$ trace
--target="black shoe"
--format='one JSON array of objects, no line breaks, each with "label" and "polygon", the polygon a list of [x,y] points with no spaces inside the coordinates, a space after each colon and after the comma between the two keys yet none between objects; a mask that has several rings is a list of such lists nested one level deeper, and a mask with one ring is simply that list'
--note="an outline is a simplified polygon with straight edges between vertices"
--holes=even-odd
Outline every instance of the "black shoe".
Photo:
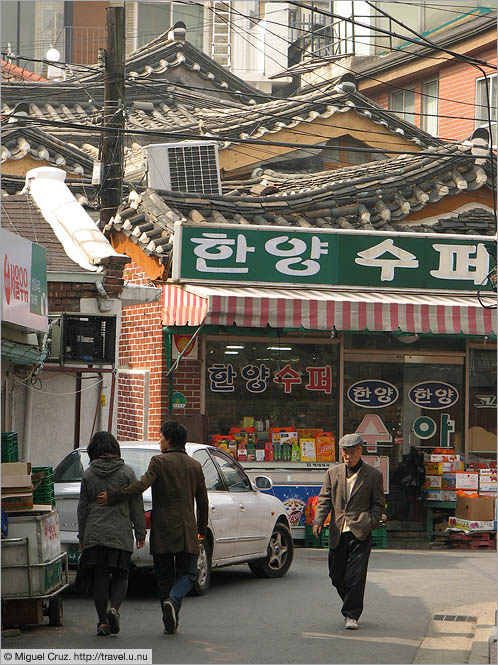
[{"label": "black shoe", "polygon": [[111,634],[117,634],[120,630],[120,625],[119,621],[121,617],[115,608],[111,608],[107,613],[107,618]]},{"label": "black shoe", "polygon": [[164,632],[167,634],[173,634],[176,632],[178,623],[176,609],[174,605],[171,600],[167,600],[162,603],[163,622],[165,628]]}]

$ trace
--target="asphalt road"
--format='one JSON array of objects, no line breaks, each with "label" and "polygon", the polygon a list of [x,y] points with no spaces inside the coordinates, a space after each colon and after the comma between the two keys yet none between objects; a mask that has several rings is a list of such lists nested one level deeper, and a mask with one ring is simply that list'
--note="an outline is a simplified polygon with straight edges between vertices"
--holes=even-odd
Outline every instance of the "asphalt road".
[{"label": "asphalt road", "polygon": [[253,577],[247,566],[232,567],[213,573],[212,588],[204,598],[186,598],[181,614],[179,632],[175,635],[163,635],[160,609],[151,584],[146,582],[133,585],[121,610],[121,631],[120,635],[101,638],[95,635],[96,617],[92,599],[86,596],[64,595],[64,626],[56,629],[42,624],[23,630],[22,636],[2,639],[2,648],[82,648],[91,649],[152,648],[154,663],[339,663],[344,665],[350,663],[411,663],[428,627],[430,615],[435,612],[458,613],[458,607],[489,601],[496,602],[496,551],[445,551],[374,550],[371,557],[364,610],[358,632],[345,631],[338,598],[327,577],[327,551],[302,548],[296,550],[294,563],[287,576],[279,580],[261,580]]}]

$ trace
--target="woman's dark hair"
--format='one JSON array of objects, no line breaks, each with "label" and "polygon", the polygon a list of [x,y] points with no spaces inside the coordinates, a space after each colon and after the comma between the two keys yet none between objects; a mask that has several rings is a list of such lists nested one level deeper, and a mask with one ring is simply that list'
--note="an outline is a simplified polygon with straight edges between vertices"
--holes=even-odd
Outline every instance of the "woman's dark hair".
[{"label": "woman's dark hair", "polygon": [[119,444],[115,437],[110,432],[102,431],[94,434],[87,448],[87,452],[91,461],[103,457],[120,457],[121,453]]},{"label": "woman's dark hair", "polygon": [[160,430],[165,439],[169,440],[171,448],[182,450],[184,450],[187,439],[187,432],[185,427],[181,424],[174,421],[165,421],[162,425]]}]

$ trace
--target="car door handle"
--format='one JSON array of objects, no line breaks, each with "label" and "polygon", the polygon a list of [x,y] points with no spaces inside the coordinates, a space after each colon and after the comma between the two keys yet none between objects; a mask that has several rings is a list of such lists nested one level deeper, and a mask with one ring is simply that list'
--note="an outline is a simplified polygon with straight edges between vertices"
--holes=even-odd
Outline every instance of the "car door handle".
[{"label": "car door handle", "polygon": [[239,504],[239,507],[241,511],[245,511],[245,507],[244,504]]}]

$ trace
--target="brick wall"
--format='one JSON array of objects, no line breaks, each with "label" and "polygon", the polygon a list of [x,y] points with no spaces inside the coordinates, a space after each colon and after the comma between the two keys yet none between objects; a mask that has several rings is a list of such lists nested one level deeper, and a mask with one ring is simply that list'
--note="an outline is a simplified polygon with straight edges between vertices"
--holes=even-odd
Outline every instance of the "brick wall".
[{"label": "brick wall", "polygon": [[[159,302],[122,308],[121,333],[119,344],[119,363],[121,368],[126,370],[126,374],[118,373],[118,428],[117,435],[119,440],[141,439],[143,435],[144,425],[149,439],[158,439],[161,424],[168,416],[168,386],[165,347],[162,328],[163,297]],[[182,360],[173,381],[173,391],[183,392],[187,399],[187,405],[183,413],[200,413],[200,390],[201,360]],[[147,285],[151,282],[139,266],[132,261],[125,267],[124,276],[128,283]],[[148,371],[149,383],[147,400],[142,379],[133,373],[134,368],[138,372]]]},{"label": "brick wall", "polygon": [[[452,141],[465,139],[471,135],[475,128],[475,109],[476,79],[482,78],[482,73],[474,66],[454,60],[440,68],[439,72],[420,74],[416,77],[392,81],[390,85],[367,94],[371,99],[387,109],[389,105],[390,94],[400,88],[411,88],[415,90],[415,113],[419,113],[421,109],[421,87],[423,82],[439,79],[439,137]],[[491,49],[474,55],[481,59],[496,64],[497,60],[496,51]],[[415,125],[420,126],[420,115],[415,115]],[[494,73],[490,68],[484,68],[487,74]]]},{"label": "brick wall", "polygon": [[[97,290],[95,283],[74,282],[56,282],[48,281],[48,291],[49,313],[68,312],[81,312],[80,300],[83,298],[94,298],[101,297]],[[101,265],[105,266],[102,274],[103,286],[110,298],[117,298],[121,292],[123,285],[123,269],[127,259],[116,257],[112,257],[101,260]]]}]

